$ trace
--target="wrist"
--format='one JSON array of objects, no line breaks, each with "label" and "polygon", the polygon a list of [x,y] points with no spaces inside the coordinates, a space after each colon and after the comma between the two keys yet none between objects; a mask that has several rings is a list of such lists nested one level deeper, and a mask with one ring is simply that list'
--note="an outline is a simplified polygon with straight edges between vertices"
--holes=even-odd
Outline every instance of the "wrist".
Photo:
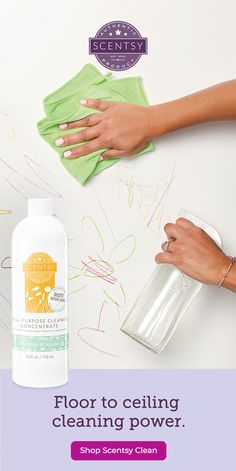
[{"label": "wrist", "polygon": [[147,109],[147,117],[145,125],[146,127],[146,137],[149,139],[157,138],[171,131],[170,120],[171,110],[170,103],[164,103],[164,104],[148,106]]},{"label": "wrist", "polygon": [[149,139],[159,137],[170,132],[172,132],[185,127],[189,125],[187,119],[185,107],[182,104],[181,100],[174,101],[168,102],[161,104],[148,107],[147,132]]}]

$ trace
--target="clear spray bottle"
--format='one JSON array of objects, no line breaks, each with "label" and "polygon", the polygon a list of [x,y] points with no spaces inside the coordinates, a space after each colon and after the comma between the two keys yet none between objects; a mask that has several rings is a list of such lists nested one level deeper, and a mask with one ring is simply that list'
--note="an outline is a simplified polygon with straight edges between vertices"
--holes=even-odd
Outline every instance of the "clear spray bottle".
[{"label": "clear spray bottle", "polygon": [[[166,264],[160,264],[156,268],[122,325],[121,330],[151,349],[158,353],[163,350],[172,336],[178,324],[201,288],[202,284],[185,275],[172,265]],[[221,248],[222,242],[217,231],[211,226],[193,214],[185,210],[181,210],[178,217],[184,217],[203,229]]]}]

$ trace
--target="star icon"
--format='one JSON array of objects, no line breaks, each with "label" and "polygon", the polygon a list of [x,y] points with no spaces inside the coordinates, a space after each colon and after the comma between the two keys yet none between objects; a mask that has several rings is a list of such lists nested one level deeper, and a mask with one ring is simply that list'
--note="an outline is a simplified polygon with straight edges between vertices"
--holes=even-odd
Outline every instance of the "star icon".
[{"label": "star icon", "polygon": [[116,36],[120,36],[121,34],[121,30],[117,29],[115,32]]}]

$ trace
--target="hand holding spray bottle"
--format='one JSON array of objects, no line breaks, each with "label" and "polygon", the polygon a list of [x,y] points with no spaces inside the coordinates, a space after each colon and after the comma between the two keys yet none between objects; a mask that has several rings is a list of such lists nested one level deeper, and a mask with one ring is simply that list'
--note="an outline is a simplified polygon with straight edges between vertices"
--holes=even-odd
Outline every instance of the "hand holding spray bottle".
[{"label": "hand holding spray bottle", "polygon": [[[202,286],[202,284],[185,275],[172,265],[166,264],[162,264],[157,266],[152,275],[122,325],[121,330],[151,349],[158,353],[163,350],[172,336],[177,326]],[[178,217],[184,217],[203,229],[221,248],[223,243],[218,233],[215,229],[193,214],[185,210],[181,210]]]}]

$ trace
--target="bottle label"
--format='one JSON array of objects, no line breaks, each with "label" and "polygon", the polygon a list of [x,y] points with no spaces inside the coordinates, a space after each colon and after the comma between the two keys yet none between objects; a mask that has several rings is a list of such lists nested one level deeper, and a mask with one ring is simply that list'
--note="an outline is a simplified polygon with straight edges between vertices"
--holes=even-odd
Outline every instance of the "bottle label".
[{"label": "bottle label", "polygon": [[20,275],[22,281],[16,289],[17,293],[16,297],[20,296],[18,307],[13,316],[13,349],[24,352],[59,352],[68,348],[67,320],[65,311],[66,295],[63,280],[65,268],[60,265],[52,256],[45,252],[34,252],[24,259],[17,270]]},{"label": "bottle label", "polygon": [[68,334],[57,335],[51,336],[34,336],[20,335],[14,334],[13,339],[13,347],[17,350],[25,351],[42,352],[48,352],[64,350],[68,347]]},{"label": "bottle label", "polygon": [[25,311],[29,313],[48,313],[53,311],[48,302],[49,294],[55,287],[55,275],[57,271],[57,264],[47,253],[41,252],[36,252],[28,257],[25,263],[23,263],[23,269],[25,277]]}]

